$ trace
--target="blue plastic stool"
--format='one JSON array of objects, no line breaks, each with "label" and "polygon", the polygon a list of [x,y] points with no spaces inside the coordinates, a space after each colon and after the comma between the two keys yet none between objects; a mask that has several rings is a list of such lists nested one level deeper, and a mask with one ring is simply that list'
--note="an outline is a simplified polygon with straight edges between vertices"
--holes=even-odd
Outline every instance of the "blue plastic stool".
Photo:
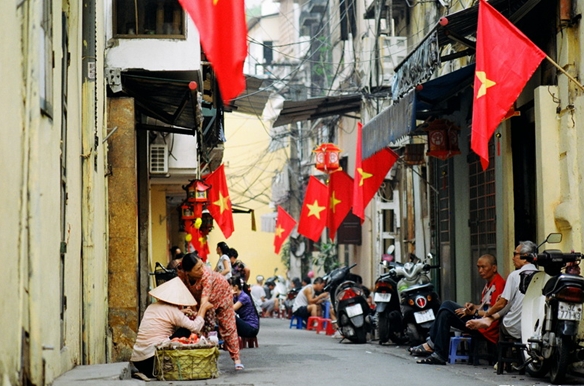
[{"label": "blue plastic stool", "polygon": [[455,337],[450,338],[450,344],[449,363],[452,364],[456,363],[457,360],[469,362],[470,358],[470,349],[472,341],[471,337],[461,337],[463,336]]},{"label": "blue plastic stool", "polygon": [[305,323],[304,319],[299,316],[293,315],[292,315],[289,328],[292,329],[290,328],[296,327],[296,329],[301,329],[305,328]]}]

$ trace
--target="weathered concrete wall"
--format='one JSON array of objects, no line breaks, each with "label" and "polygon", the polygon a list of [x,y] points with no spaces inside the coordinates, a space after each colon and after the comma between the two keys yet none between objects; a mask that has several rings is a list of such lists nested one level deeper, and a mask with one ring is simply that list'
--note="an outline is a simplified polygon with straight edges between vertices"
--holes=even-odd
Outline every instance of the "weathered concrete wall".
[{"label": "weathered concrete wall", "polygon": [[137,202],[136,149],[136,135],[134,125],[134,116],[135,110],[133,98],[109,98],[108,127],[119,127],[110,140],[109,162],[112,174],[109,178],[109,283],[108,287],[109,297],[109,325],[112,336],[112,361],[123,361],[129,359],[136,335],[139,320],[138,311],[138,237],[137,214],[138,206]]}]

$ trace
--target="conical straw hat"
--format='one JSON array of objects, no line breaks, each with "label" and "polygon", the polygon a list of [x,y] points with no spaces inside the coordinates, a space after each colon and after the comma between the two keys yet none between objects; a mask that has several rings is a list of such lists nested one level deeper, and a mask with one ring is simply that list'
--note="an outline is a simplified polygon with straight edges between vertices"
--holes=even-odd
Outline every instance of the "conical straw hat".
[{"label": "conical straw hat", "polygon": [[149,292],[150,295],[159,300],[175,305],[192,306],[198,304],[188,289],[179,277],[176,277],[160,285]]}]

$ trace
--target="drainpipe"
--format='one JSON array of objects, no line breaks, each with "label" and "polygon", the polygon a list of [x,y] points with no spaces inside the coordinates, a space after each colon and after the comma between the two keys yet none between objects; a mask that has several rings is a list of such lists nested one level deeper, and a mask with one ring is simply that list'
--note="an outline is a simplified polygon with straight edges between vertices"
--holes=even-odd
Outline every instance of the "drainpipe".
[{"label": "drainpipe", "polygon": [[82,338],[81,345],[82,364],[92,364],[92,344],[91,340],[94,335],[91,331],[93,320],[92,309],[91,286],[96,278],[92,278],[95,259],[95,253],[93,239],[94,199],[94,177],[97,170],[97,151],[98,141],[96,117],[96,87],[95,83],[96,71],[96,10],[95,0],[84,0],[82,14],[82,35],[83,41],[82,56],[82,126],[81,131],[82,153],[82,193],[81,212],[82,234],[81,263],[82,296],[81,323]]}]

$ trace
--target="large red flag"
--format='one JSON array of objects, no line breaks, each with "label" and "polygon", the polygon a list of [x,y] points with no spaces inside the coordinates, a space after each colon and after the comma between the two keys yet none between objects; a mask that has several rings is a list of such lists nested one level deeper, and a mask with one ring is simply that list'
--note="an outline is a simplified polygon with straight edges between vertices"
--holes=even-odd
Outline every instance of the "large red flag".
[{"label": "large red flag", "polygon": [[218,168],[206,177],[205,182],[212,187],[208,191],[208,200],[207,209],[224,234],[225,238],[229,238],[234,230],[232,207],[229,195],[223,164],[221,164]]},{"label": "large red flag", "polygon": [[314,241],[318,241],[327,222],[328,187],[314,176],[310,176],[300,215],[298,227],[298,232],[308,238]]},{"label": "large red flag", "polygon": [[362,169],[362,123],[358,121],[357,128],[356,150],[355,163],[355,167],[353,176],[354,180],[353,197],[353,214],[360,218],[362,224],[365,218],[364,211],[365,207],[363,204],[363,192],[359,184],[361,180],[360,176],[360,172]]},{"label": "large red flag", "polygon": [[293,217],[280,206],[278,206],[278,215],[276,225],[274,241],[275,253],[278,255],[284,242],[288,237],[296,225],[296,222]]},{"label": "large red flag", "polygon": [[[399,157],[395,152],[388,148],[383,148],[363,161],[361,166],[357,171],[354,181],[354,191],[359,193],[357,196],[354,192],[353,202],[354,200],[353,208],[359,205],[364,209],[375,195],[391,168]],[[363,201],[358,202],[359,199]],[[355,210],[353,209],[355,215]]]},{"label": "large red flag", "polygon": [[330,175],[329,184],[329,197],[328,220],[329,237],[334,240],[336,232],[340,225],[351,210],[353,203],[353,179],[345,172],[341,170],[333,173]]},{"label": "large red flag", "polygon": [[481,159],[483,170],[487,169],[489,161],[488,148],[488,142],[499,124],[510,109],[525,85],[547,54],[541,50],[510,22],[484,0],[480,0],[477,31],[475,76],[471,142],[471,148]]},{"label": "large red flag", "polygon": [[244,0],[179,0],[180,4],[188,13],[194,22],[199,32],[203,49],[213,68],[218,79],[219,87],[223,101],[226,102],[238,96],[246,87],[243,72],[243,67],[247,52],[247,31]]}]

